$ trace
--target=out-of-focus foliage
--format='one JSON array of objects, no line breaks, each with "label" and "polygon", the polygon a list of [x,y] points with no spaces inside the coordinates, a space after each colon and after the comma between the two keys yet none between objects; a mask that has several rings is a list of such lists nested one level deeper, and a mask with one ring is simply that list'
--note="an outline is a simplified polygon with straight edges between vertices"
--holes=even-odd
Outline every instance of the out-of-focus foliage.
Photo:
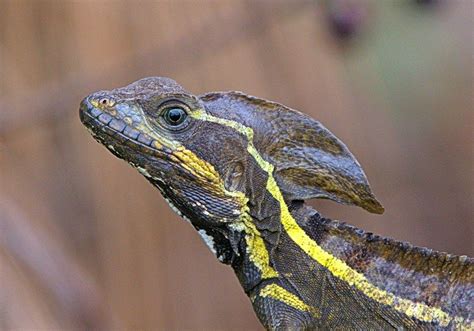
[{"label": "out-of-focus foliage", "polygon": [[318,119],[345,142],[361,162],[376,193],[386,208],[384,216],[375,216],[354,208],[318,201],[310,202],[328,217],[345,220],[364,229],[453,253],[473,255],[473,150],[472,1],[367,1],[241,1],[89,2],[0,0],[0,329],[100,329],[225,330],[260,329],[250,305],[231,269],[218,263],[189,225],[173,214],[158,193],[139,174],[95,143],[79,122],[77,110],[81,98],[92,91],[121,86],[144,76],[171,76],[193,93],[235,89],[284,103]]}]

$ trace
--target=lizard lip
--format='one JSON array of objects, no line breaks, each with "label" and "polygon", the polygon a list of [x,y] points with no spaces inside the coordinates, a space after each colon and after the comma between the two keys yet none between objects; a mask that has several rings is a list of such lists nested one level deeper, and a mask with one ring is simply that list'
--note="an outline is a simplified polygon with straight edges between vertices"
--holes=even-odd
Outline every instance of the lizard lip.
[{"label": "lizard lip", "polygon": [[[92,105],[90,101],[90,97],[85,97],[81,102],[79,112],[81,122],[88,127],[93,127],[97,126],[91,123],[92,119],[98,119],[98,118],[101,114],[105,114],[104,112],[99,109],[98,109]],[[105,125],[109,124],[106,122],[104,122]]]},{"label": "lizard lip", "polygon": [[155,147],[157,141],[146,134],[140,132],[123,121],[100,109],[93,106],[88,96],[81,101],[79,112],[81,122],[84,124],[95,138],[107,136],[110,140],[110,144],[120,144],[138,147],[144,152],[148,154],[153,154],[162,152]]},{"label": "lizard lip", "polygon": [[85,124],[88,118],[89,117],[85,115],[86,113],[92,111],[93,106],[92,105],[90,102],[88,96],[81,101],[79,112],[81,122]]}]

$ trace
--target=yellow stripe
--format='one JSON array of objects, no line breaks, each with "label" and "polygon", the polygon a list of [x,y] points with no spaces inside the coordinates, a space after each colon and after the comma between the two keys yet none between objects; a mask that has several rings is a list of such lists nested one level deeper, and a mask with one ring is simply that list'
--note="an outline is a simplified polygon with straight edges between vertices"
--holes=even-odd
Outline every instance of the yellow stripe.
[{"label": "yellow stripe", "polygon": [[183,146],[178,146],[172,151],[172,155],[179,159],[179,164],[199,179],[206,180],[215,185],[222,185],[224,188],[223,182],[219,174],[212,165],[205,161],[200,158],[191,151],[187,149]]},{"label": "yellow stripe", "polygon": [[[239,231],[245,231],[246,235],[245,237],[250,261],[260,270],[262,279],[266,279],[278,277],[278,272],[270,266],[270,261],[269,254],[262,237],[252,221],[248,213],[247,199],[243,193],[239,191],[247,200],[241,212],[242,216],[241,218],[242,224],[236,223],[230,226]],[[205,120],[214,122],[228,126],[236,130],[246,136],[250,141],[253,140],[253,130],[233,121],[229,121],[224,124],[223,122],[218,122],[217,120],[226,121],[221,119],[209,116],[203,111],[192,112],[191,116],[201,120]]]},{"label": "yellow stripe", "polygon": [[[223,181],[219,174],[211,164],[201,159],[191,151],[187,149],[183,146],[179,146],[173,151],[173,155],[179,158],[181,162],[179,162],[183,167],[193,174],[195,178],[202,186],[207,186],[215,195],[222,195],[226,198],[230,197],[236,200],[237,205],[241,208],[235,212],[240,216],[241,223],[232,224],[231,226],[240,231],[245,231],[245,237],[247,245],[247,251],[250,261],[260,270],[262,279],[266,279],[278,277],[278,273],[270,266],[270,260],[268,251],[265,246],[263,239],[258,230],[253,223],[248,213],[248,199],[243,192],[237,191],[229,191],[226,189]],[[201,208],[205,208],[204,204]]]},{"label": "yellow stripe", "polygon": [[240,224],[236,223],[231,225],[230,226],[237,230],[241,231],[245,231],[246,248],[247,252],[249,255],[249,260],[260,270],[262,279],[266,279],[275,278],[279,276],[276,270],[273,269],[270,265],[270,261],[269,254],[262,237],[258,230],[250,219],[250,217],[244,209],[241,220],[244,222]]},{"label": "yellow stripe", "polygon": [[289,211],[282,194],[273,176],[273,165],[263,159],[253,144],[253,130],[237,122],[212,116],[201,110],[193,113],[192,117],[202,120],[217,123],[234,129],[247,137],[248,141],[247,151],[251,154],[262,169],[268,173],[267,189],[272,196],[278,201],[280,205],[282,225],[289,236],[304,252],[330,271],[332,275],[340,279],[353,286],[370,298],[379,303],[387,305],[400,312],[406,315],[428,323],[433,322],[445,327],[453,320],[458,327],[463,325],[469,329],[474,328],[474,322],[468,323],[461,317],[457,316],[453,318],[449,314],[438,308],[429,306],[425,304],[412,301],[395,295],[379,288],[374,285],[361,273],[353,269],[340,259],[326,251],[307,235],[303,229],[299,226]]},{"label": "yellow stripe", "polygon": [[315,317],[319,318],[320,314],[319,310],[315,307],[310,306],[303,302],[299,297],[280,286],[276,284],[269,284],[260,290],[259,295],[262,297],[268,297],[282,302],[289,306],[290,306],[301,311],[306,311],[311,313]]}]

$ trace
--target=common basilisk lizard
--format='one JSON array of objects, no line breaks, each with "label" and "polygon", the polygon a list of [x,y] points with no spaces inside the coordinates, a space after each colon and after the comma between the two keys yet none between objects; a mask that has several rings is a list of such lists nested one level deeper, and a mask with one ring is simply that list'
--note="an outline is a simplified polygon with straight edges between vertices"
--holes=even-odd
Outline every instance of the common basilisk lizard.
[{"label": "common basilisk lizard", "polygon": [[131,164],[157,188],[173,209],[196,229],[219,261],[232,266],[261,323],[268,329],[474,329],[474,260],[465,256],[454,256],[367,233],[344,223],[324,218],[303,202],[311,198],[323,198],[346,204],[356,205],[374,213],[382,213],[384,209],[373,195],[361,166],[343,143],[320,123],[297,111],[280,104],[237,92],[213,92],[198,96],[191,94],[171,79],[154,77],[139,80],[125,87],[91,94],[81,102],[80,118],[92,135],[115,155]]}]

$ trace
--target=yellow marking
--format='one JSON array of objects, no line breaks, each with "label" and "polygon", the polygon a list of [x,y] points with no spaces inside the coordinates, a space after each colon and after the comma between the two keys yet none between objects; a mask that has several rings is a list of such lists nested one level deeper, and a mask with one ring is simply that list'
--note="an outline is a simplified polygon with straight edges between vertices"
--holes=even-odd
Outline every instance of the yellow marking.
[{"label": "yellow marking", "polygon": [[240,219],[243,222],[229,225],[239,231],[245,231],[246,249],[249,256],[249,260],[260,270],[262,279],[277,278],[279,273],[270,266],[270,261],[269,254],[262,237],[252,221],[248,213],[248,208],[246,205],[242,211],[242,215]]},{"label": "yellow marking", "polygon": [[251,154],[262,169],[268,173],[268,179],[266,188],[271,195],[279,202],[281,213],[281,222],[285,230],[291,239],[308,255],[331,272],[333,276],[338,278],[353,286],[363,293],[368,297],[381,304],[387,305],[400,312],[406,315],[428,323],[437,323],[441,326],[446,327],[453,320],[457,327],[461,326],[470,329],[474,329],[474,322],[466,322],[463,317],[457,316],[453,317],[439,308],[429,306],[423,303],[415,302],[398,296],[379,288],[374,285],[361,273],[353,269],[340,259],[326,251],[307,235],[303,229],[299,226],[289,211],[282,194],[273,176],[274,167],[261,156],[253,144],[253,130],[237,122],[221,118],[215,117],[204,112],[204,110],[199,110],[190,115],[197,119],[217,123],[232,128],[246,136],[248,140],[247,151]]},{"label": "yellow marking", "polygon": [[181,145],[174,150],[170,156],[171,159],[179,163],[182,167],[190,172],[200,184],[202,186],[211,190],[219,196],[225,198],[232,198],[240,208],[246,207],[247,202],[248,200],[243,192],[237,191],[228,191],[225,187],[224,182],[216,169],[208,162],[200,158],[190,150]]},{"label": "yellow marking", "polygon": [[260,290],[259,295],[262,297],[268,297],[282,302],[289,306],[301,311],[305,311],[311,313],[315,317],[319,318],[320,314],[319,310],[315,307],[308,305],[302,301],[299,297],[280,286],[276,284],[269,284]]},{"label": "yellow marking", "polygon": [[212,183],[217,184],[223,182],[219,174],[212,165],[205,161],[201,159],[191,151],[187,149],[183,146],[179,146],[171,153],[181,161],[180,164],[197,178]]},{"label": "yellow marking", "polygon": [[100,108],[99,105],[99,104],[98,100],[94,99],[90,99],[89,102],[96,108]]},{"label": "yellow marking", "polygon": [[161,145],[157,140],[154,140],[152,145],[153,145],[154,148],[158,149],[162,149],[163,147],[162,143]]}]

